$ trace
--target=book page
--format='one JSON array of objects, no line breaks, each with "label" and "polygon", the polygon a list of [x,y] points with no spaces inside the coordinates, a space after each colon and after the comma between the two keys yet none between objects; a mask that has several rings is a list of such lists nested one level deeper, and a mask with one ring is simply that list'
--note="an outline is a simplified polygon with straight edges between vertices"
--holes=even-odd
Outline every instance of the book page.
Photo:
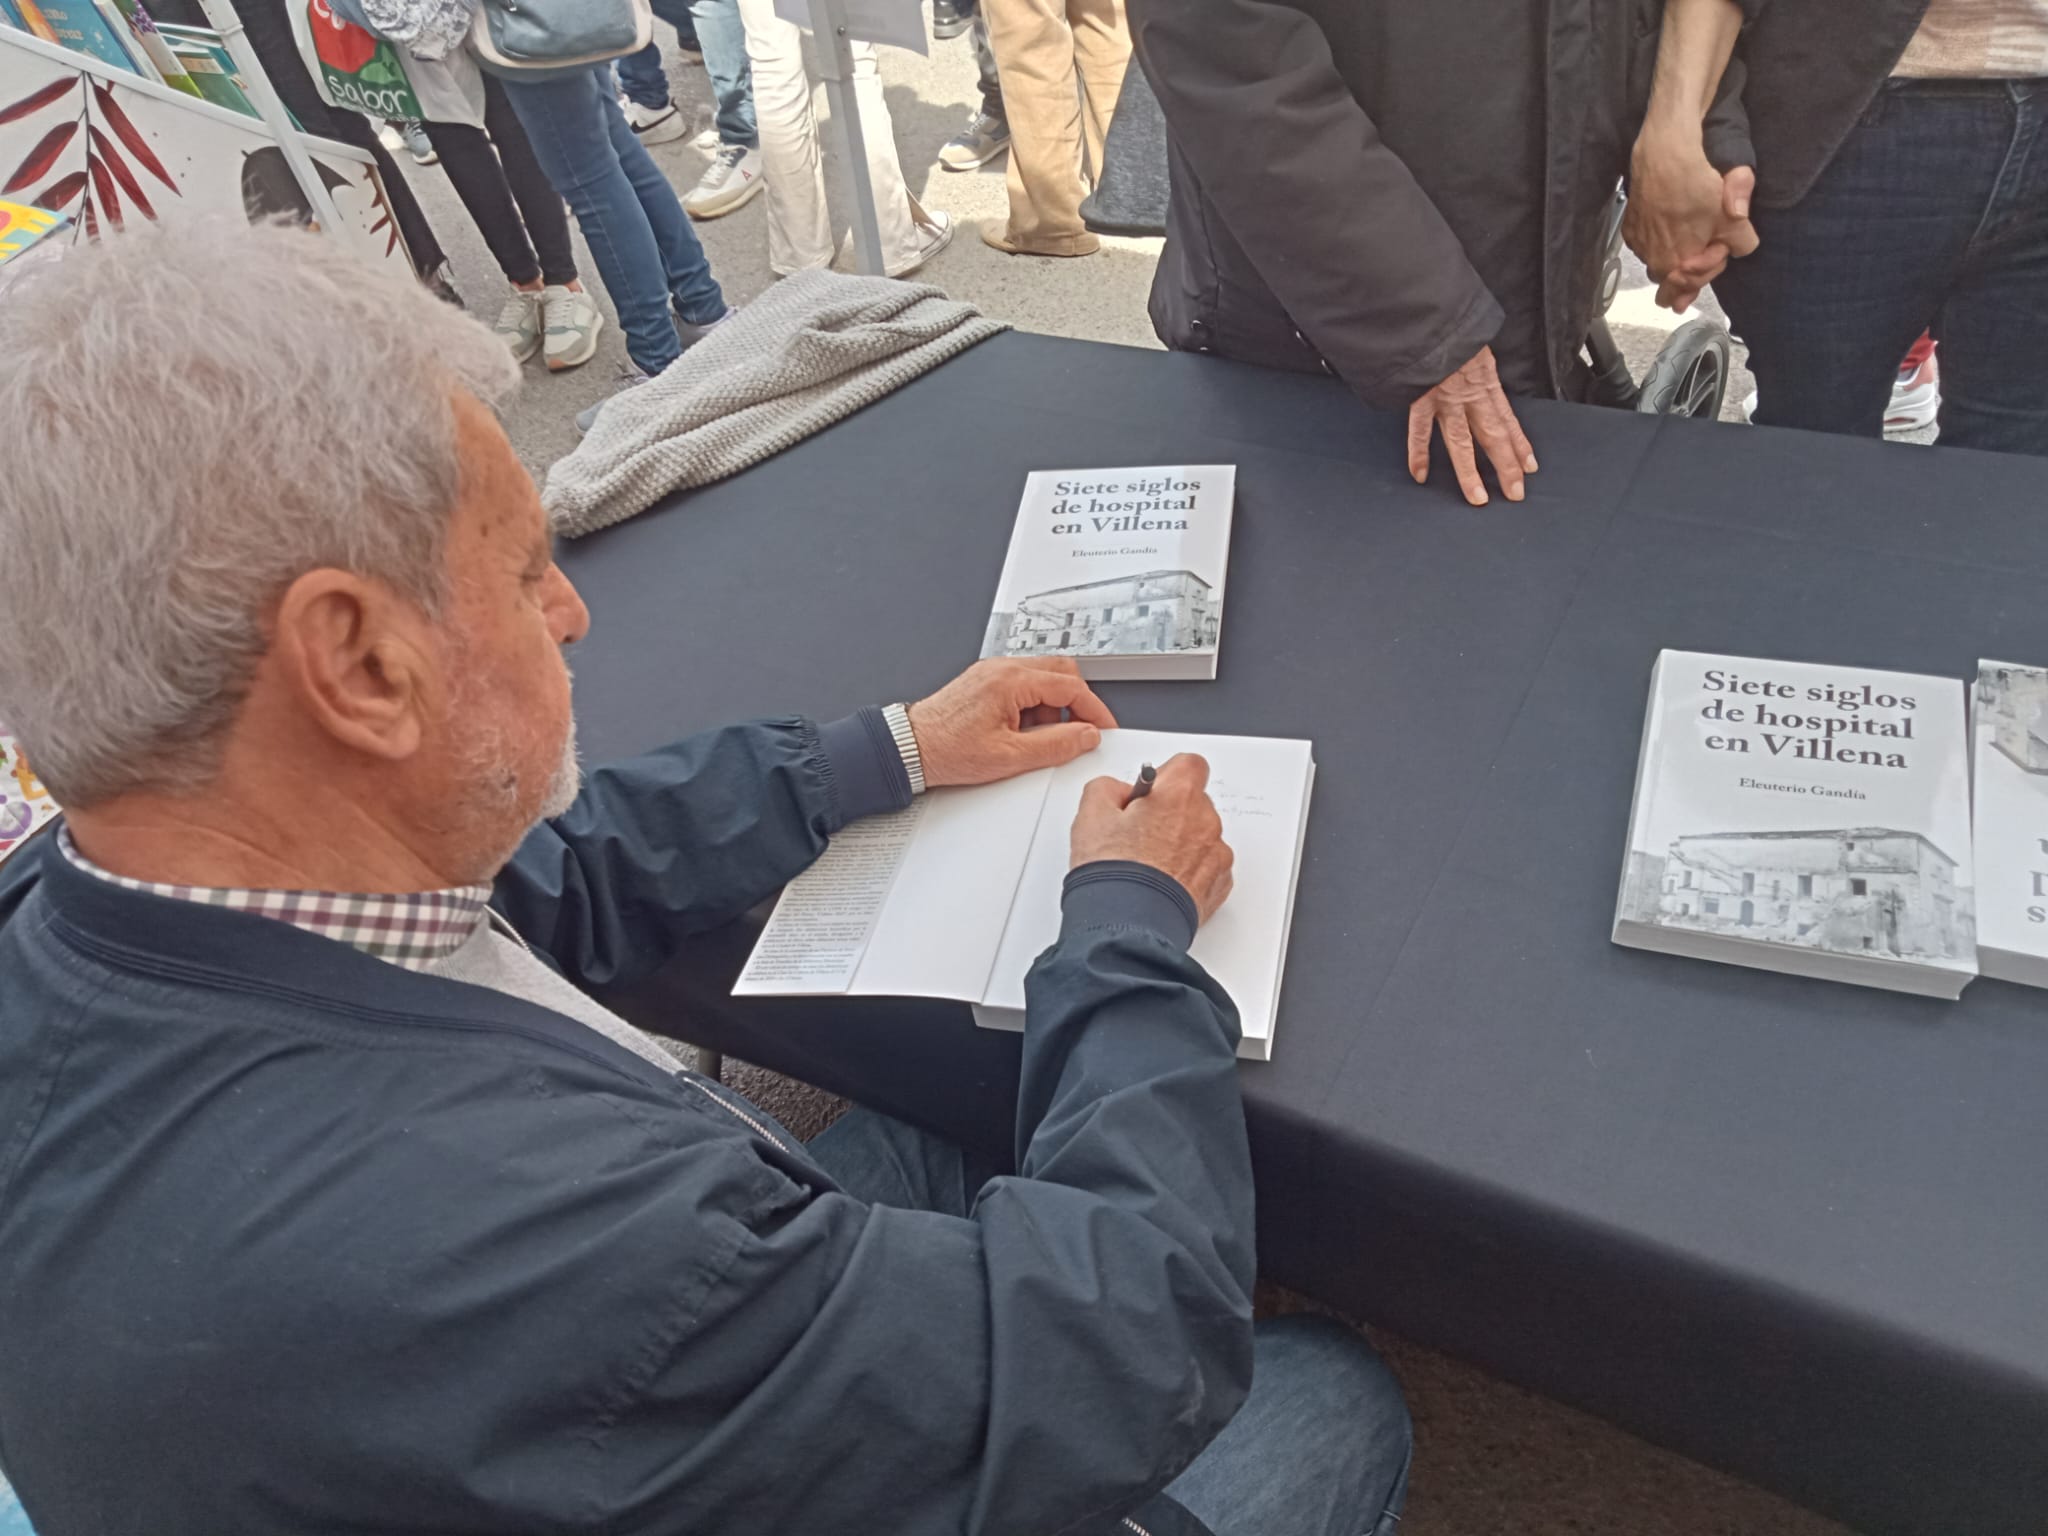
[{"label": "book page", "polygon": [[984,1002],[991,1007],[1020,1010],[1024,1007],[1024,978],[1032,962],[1059,936],[1060,888],[1070,865],[1069,832],[1087,781],[1105,773],[1130,782],[1145,762],[1160,766],[1179,751],[1200,752],[1211,764],[1210,788],[1235,855],[1233,892],[1226,904],[1199,932],[1191,952],[1234,999],[1248,1037],[1269,1035],[1278,997],[1312,770],[1312,744],[1305,741],[1120,730],[1105,733],[1101,749],[1056,771]]},{"label": "book page", "polygon": [[906,810],[857,822],[836,834],[823,855],[786,888],[733,990],[734,995],[795,995],[843,993],[850,987],[928,802],[920,799]]},{"label": "book page", "polygon": [[922,798],[923,816],[858,968],[851,991],[863,995],[908,995],[978,1001],[985,992],[1054,772],[1047,768],[1000,783],[969,788],[937,788]]}]

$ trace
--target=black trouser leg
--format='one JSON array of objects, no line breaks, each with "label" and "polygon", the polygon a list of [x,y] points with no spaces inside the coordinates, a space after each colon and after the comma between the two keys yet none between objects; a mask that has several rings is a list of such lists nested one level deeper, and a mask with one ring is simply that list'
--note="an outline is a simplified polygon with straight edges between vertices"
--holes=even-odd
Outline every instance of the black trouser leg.
[{"label": "black trouser leg", "polygon": [[538,163],[524,126],[497,79],[485,74],[485,125],[497,150],[506,183],[518,207],[545,281],[551,285],[566,285],[578,277],[566,205]]},{"label": "black trouser leg", "polygon": [[231,0],[251,44],[280,99],[305,130],[369,151],[376,161],[392,212],[420,276],[436,271],[446,259],[423,212],[368,120],[356,113],[330,108],[321,98],[298,53],[283,0]]},{"label": "black trouser leg", "polygon": [[448,177],[508,280],[517,285],[529,285],[541,277],[541,269],[493,144],[484,129],[462,124],[428,122],[423,125]]}]

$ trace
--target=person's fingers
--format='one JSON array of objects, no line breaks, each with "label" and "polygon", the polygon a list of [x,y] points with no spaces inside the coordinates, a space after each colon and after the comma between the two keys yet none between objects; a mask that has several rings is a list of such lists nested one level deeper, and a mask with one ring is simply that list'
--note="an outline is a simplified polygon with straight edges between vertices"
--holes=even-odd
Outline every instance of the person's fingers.
[{"label": "person's fingers", "polygon": [[1475,435],[1488,460],[1493,466],[1504,496],[1512,503],[1524,500],[1524,473],[1520,457],[1502,419],[1507,414],[1503,411],[1474,412]]},{"label": "person's fingers", "polygon": [[1460,410],[1442,421],[1443,435],[1455,475],[1469,504],[1476,507],[1486,505],[1488,499],[1476,460],[1471,426],[1464,411]]},{"label": "person's fingers", "polygon": [[1665,274],[1667,278],[1683,280],[1702,286],[1726,267],[1730,247],[1720,239],[1716,238],[1672,266]]},{"label": "person's fingers", "polygon": [[1128,803],[1132,785],[1113,776],[1097,776],[1085,785],[1078,805],[1077,820],[1086,819],[1092,815],[1113,814],[1122,811]]},{"label": "person's fingers", "polygon": [[1101,742],[1101,732],[1096,726],[1079,720],[1019,732],[1012,740],[1010,752],[1020,771],[1064,764],[1096,748]]},{"label": "person's fingers", "polygon": [[1745,165],[1733,168],[1723,176],[1723,211],[1730,220],[1748,221],[1756,177],[1754,168]]},{"label": "person's fingers", "polygon": [[1412,478],[1419,484],[1427,482],[1430,436],[1434,419],[1431,395],[1424,395],[1412,404],[1409,415],[1407,445],[1407,466]]},{"label": "person's fingers", "polygon": [[1538,471],[1538,463],[1531,444],[1512,407],[1503,396],[1502,400],[1505,423],[1523,470],[1532,475]]},{"label": "person's fingers", "polygon": [[1656,304],[1682,315],[1697,298],[1700,290],[1699,286],[1677,277],[1670,277],[1661,282],[1656,295]]},{"label": "person's fingers", "polygon": [[1014,702],[1021,716],[1028,709],[1045,706],[1068,711],[1075,719],[1103,729],[1115,729],[1116,721],[1108,707],[1079,676],[1077,667],[1073,671],[1030,669],[1017,674]]},{"label": "person's fingers", "polygon": [[1211,770],[1205,757],[1195,753],[1178,753],[1158,768],[1155,789],[1162,784],[1184,788],[1191,792],[1206,790]]},{"label": "person's fingers", "polygon": [[1064,714],[1057,706],[1040,705],[1029,707],[1023,710],[1020,717],[1020,724],[1023,728],[1030,729],[1063,722]]},{"label": "person's fingers", "polygon": [[1749,256],[1759,248],[1760,239],[1752,223],[1745,218],[1724,227],[1722,232],[1728,254],[1738,258]]}]

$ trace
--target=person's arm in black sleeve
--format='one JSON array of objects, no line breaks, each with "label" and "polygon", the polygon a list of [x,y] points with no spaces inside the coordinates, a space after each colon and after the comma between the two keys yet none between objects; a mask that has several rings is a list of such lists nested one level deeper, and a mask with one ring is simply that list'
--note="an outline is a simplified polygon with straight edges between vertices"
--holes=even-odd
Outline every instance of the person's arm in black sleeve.
[{"label": "person's arm in black sleeve", "polygon": [[911,784],[878,709],[819,726],[801,719],[757,722],[706,732],[642,757],[595,770],[570,810],[530,832],[495,884],[492,901],[527,941],[551,957],[572,980],[590,988],[628,983],[658,968],[683,938],[728,922],[787,883],[823,853],[831,834],[864,816],[909,805]]},{"label": "person's arm in black sleeve", "polygon": [[604,1448],[616,1530],[880,1530],[895,1536],[1043,1536],[1110,1523],[1173,1479],[1231,1418],[1249,1388],[1254,1240],[1252,1181],[1234,1054],[1239,1026],[1229,999],[1186,953],[1196,911],[1185,891],[1152,868],[1098,861],[1068,877],[1061,937],[1029,973],[1020,1115],[1021,1171],[984,1186],[967,1219],[874,1206],[786,1181],[761,1162],[723,1174],[732,1194],[722,1211],[657,1209],[635,1230],[651,1247],[630,1266],[675,1272],[678,1302],[635,1356],[646,1389],[610,1416]]},{"label": "person's arm in black sleeve", "polygon": [[1210,203],[1301,333],[1366,403],[1410,412],[1409,469],[1418,482],[1426,479],[1431,430],[1440,429],[1467,501],[1486,503],[1475,448],[1485,451],[1509,500],[1523,499],[1523,476],[1536,468],[1534,454],[1500,387],[1490,346],[1505,317],[1447,222],[1379,132],[1339,74],[1324,30],[1303,10],[1279,0],[1129,0],[1133,42],[1173,136]]}]

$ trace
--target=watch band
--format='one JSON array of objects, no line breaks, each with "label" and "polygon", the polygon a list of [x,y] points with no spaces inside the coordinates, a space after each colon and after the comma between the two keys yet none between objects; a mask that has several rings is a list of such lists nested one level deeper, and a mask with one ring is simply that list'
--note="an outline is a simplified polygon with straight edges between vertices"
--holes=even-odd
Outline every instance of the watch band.
[{"label": "watch band", "polygon": [[884,706],[882,713],[908,776],[913,796],[924,793],[926,788],[920,751],[908,717],[908,705],[901,703]]}]

